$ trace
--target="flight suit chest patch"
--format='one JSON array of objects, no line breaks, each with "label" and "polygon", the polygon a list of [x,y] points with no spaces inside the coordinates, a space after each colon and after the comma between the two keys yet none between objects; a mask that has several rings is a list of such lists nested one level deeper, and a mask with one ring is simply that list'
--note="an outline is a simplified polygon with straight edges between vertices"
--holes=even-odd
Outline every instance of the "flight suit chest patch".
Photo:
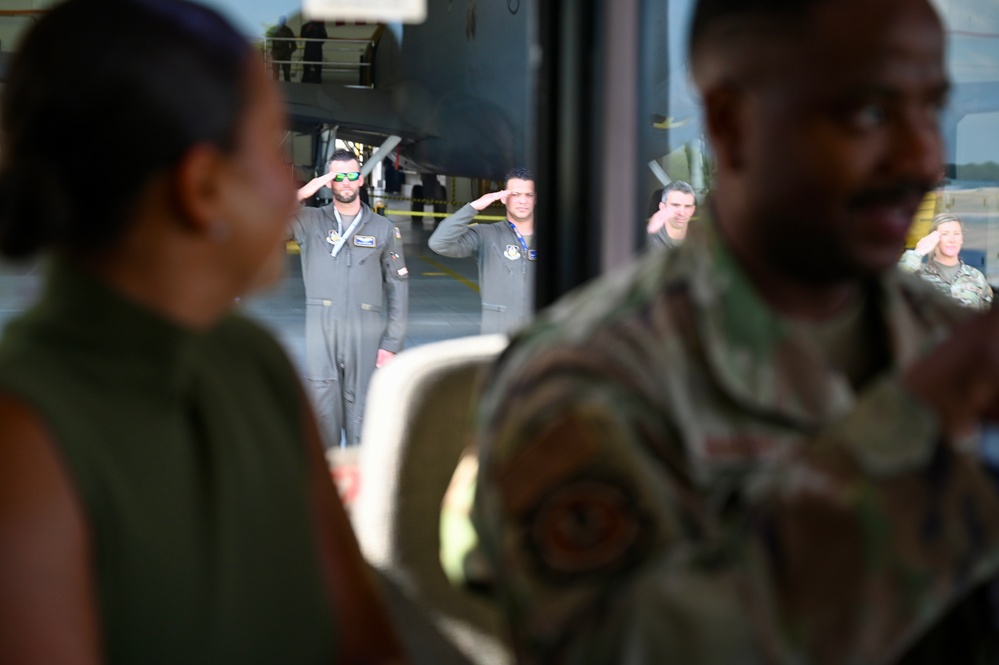
[{"label": "flight suit chest patch", "polygon": [[519,260],[521,257],[521,252],[519,247],[512,244],[508,244],[503,254],[504,257],[510,260]]},{"label": "flight suit chest patch", "polygon": [[375,248],[376,246],[376,240],[375,236],[367,236],[356,235],[354,238],[354,245],[358,247]]}]

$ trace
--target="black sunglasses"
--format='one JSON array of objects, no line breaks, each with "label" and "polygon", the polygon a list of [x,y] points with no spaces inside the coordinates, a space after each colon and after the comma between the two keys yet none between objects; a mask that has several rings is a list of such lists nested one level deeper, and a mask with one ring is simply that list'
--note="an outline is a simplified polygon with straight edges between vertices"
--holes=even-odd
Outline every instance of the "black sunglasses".
[{"label": "black sunglasses", "polygon": [[346,179],[350,181],[354,181],[358,180],[360,176],[360,172],[340,172],[335,175],[332,180],[336,182],[341,182]]}]

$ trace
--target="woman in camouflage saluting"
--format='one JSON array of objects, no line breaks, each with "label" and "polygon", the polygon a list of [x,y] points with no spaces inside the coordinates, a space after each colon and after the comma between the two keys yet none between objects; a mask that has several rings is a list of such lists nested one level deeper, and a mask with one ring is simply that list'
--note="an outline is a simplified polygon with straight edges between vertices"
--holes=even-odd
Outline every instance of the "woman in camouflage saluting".
[{"label": "woman in camouflage saluting", "polygon": [[933,218],[929,233],[918,241],[914,249],[905,251],[899,262],[900,267],[919,276],[938,287],[942,292],[963,305],[981,310],[989,308],[993,298],[992,290],[983,273],[960,260],[959,255],[963,242],[963,225],[959,218],[951,214],[943,213]]}]

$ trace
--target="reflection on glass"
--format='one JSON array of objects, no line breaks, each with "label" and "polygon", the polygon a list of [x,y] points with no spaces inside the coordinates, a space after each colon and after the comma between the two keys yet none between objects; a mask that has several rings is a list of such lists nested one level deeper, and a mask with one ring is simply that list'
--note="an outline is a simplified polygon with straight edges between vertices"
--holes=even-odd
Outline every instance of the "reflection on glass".
[{"label": "reflection on glass", "polygon": [[[513,167],[531,166],[531,139],[534,108],[530,42],[534,9],[528,0],[458,4],[444,0],[427,0],[428,18],[423,24],[379,23],[371,21],[326,21],[320,30],[307,29],[308,19],[277,2],[242,3],[234,0],[202,0],[225,10],[257,43],[260,57],[269,72],[277,72],[288,110],[289,130],[284,144],[300,185],[324,171],[329,156],[337,147],[356,151],[362,163],[365,202],[389,218],[400,229],[411,274],[410,314],[405,346],[478,333],[481,315],[476,258],[452,259],[427,250],[427,239],[443,217],[502,185],[504,174]],[[290,244],[286,279],[270,293],[243,298],[241,307],[275,331],[299,365],[304,366],[304,292],[297,246]],[[0,328],[34,299],[36,266],[0,266]],[[5,16],[0,8],[0,51],[15,48],[18,35],[32,25],[30,18]],[[502,222],[506,211],[499,203],[482,212],[478,223]],[[328,205],[332,194],[323,187],[308,204]]]},{"label": "reflection on glass", "polygon": [[[911,248],[926,234],[933,215],[946,212],[959,216],[964,223],[964,244],[960,256],[964,262],[984,272],[990,282],[999,285],[999,5],[988,0],[936,0],[936,5],[947,27],[950,44],[948,67],[954,88],[940,123],[945,142],[945,165],[940,187],[926,201],[914,224],[907,247]],[[647,214],[653,214],[662,186],[672,180],[685,180],[695,187],[699,201],[711,189],[711,156],[706,154],[699,108],[687,73],[686,32],[693,4],[692,0],[646,0],[643,4],[641,47],[642,58],[641,144],[646,150],[646,190],[650,199]]]}]

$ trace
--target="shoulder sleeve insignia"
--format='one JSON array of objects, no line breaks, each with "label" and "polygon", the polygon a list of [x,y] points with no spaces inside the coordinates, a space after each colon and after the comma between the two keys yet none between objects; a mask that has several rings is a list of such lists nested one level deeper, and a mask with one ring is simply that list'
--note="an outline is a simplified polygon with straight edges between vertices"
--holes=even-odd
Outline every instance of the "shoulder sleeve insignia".
[{"label": "shoulder sleeve insignia", "polygon": [[633,566],[647,548],[651,530],[648,521],[621,480],[594,478],[567,483],[554,491],[540,503],[527,525],[528,542],[543,570],[550,578],[566,580],[582,575],[586,576],[606,574]]}]

